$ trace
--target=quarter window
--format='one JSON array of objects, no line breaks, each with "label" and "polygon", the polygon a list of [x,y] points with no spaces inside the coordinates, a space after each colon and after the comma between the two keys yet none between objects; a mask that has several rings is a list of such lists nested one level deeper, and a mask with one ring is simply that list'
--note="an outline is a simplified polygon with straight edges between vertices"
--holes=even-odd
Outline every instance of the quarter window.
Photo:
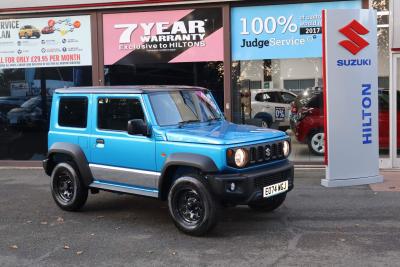
[{"label": "quarter window", "polygon": [[87,119],[88,99],[85,97],[61,97],[59,107],[59,112],[58,123],[60,126],[80,128],[86,128],[87,124]]},{"label": "quarter window", "polygon": [[281,96],[284,101],[284,103],[290,103],[294,101],[296,97],[294,95],[284,92],[283,93],[282,91]]},{"label": "quarter window", "polygon": [[144,120],[144,115],[140,100],[132,98],[98,98],[98,128],[108,130],[127,131],[127,121],[134,119],[140,119]]}]

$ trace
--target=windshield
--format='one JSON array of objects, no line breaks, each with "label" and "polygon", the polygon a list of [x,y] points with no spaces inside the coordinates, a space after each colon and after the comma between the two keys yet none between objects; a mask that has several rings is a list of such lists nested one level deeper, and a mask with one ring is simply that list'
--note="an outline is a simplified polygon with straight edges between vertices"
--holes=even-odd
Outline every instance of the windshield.
[{"label": "windshield", "polygon": [[189,91],[180,91],[160,92],[149,94],[150,101],[157,121],[160,126],[174,125],[187,122],[203,122],[220,119],[222,118],[222,114],[218,110],[217,106],[210,93],[200,90],[191,90]]}]

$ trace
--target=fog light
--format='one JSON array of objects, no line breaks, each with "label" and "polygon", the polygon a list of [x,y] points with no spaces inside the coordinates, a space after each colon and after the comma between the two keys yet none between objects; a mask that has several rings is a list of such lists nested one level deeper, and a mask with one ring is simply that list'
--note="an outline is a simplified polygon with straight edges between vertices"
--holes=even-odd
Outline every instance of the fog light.
[{"label": "fog light", "polygon": [[236,186],[235,183],[232,182],[230,185],[230,191],[235,191]]}]

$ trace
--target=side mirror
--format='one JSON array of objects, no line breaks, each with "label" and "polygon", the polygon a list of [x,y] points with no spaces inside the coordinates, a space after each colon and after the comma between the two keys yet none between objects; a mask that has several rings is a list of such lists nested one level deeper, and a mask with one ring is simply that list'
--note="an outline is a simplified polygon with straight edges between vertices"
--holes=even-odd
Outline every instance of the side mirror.
[{"label": "side mirror", "polygon": [[127,130],[128,134],[133,135],[137,135],[150,136],[150,132],[144,120],[140,119],[131,119],[133,120],[129,120],[127,124]]}]

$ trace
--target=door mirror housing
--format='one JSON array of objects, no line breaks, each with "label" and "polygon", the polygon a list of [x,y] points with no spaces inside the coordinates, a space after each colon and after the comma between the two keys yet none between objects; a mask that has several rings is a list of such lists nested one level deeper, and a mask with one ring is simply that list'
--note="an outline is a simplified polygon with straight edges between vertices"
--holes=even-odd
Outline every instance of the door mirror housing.
[{"label": "door mirror housing", "polygon": [[129,120],[127,124],[127,130],[128,134],[133,135],[137,135],[150,136],[150,132],[149,129],[144,121],[145,120],[139,119],[131,119],[133,120]]}]

